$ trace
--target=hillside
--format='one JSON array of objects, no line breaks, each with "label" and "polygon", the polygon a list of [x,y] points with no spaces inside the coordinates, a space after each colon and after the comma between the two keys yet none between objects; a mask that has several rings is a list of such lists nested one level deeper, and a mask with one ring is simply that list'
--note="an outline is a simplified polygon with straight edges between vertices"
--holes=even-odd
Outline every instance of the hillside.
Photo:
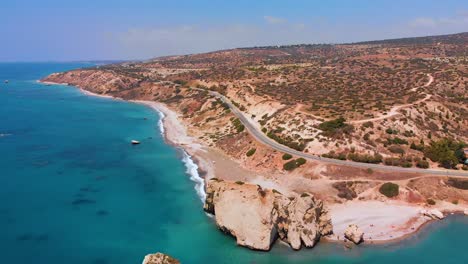
[{"label": "hillside", "polygon": [[[141,99],[163,102],[176,108],[188,122],[197,128],[194,133],[208,145],[216,147],[237,159],[243,159],[238,148],[248,150],[252,144],[248,135],[238,127],[233,116],[222,102],[207,93],[211,90],[223,94],[248,116],[270,138],[280,143],[301,151],[333,158],[406,167],[428,167],[463,168],[464,157],[459,154],[468,140],[468,100],[467,96],[468,70],[466,53],[468,45],[468,33],[449,35],[365,42],[350,44],[297,45],[289,46],[243,48],[191,55],[162,57],[139,63],[123,63],[73,71],[47,77],[48,81],[74,84],[97,93],[111,95],[128,99]],[[444,155],[430,155],[438,148],[448,149]],[[236,141],[236,148],[231,147]]]}]

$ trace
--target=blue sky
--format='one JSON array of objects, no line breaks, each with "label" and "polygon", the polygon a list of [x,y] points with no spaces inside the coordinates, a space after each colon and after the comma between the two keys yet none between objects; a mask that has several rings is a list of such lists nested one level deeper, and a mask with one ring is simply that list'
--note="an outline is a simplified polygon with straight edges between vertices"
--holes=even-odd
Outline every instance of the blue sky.
[{"label": "blue sky", "polygon": [[58,61],[81,60],[126,59],[145,59],[159,56],[203,52],[221,49],[251,46],[308,43],[330,43],[349,42],[400,37],[455,33],[468,31],[468,1],[464,0],[392,0],[350,0],[304,1],[300,0],[278,1],[246,1],[242,0],[230,1],[183,1],[133,0],[129,1],[113,0],[83,0],[79,1],[35,0],[2,0],[0,4],[0,61]]}]

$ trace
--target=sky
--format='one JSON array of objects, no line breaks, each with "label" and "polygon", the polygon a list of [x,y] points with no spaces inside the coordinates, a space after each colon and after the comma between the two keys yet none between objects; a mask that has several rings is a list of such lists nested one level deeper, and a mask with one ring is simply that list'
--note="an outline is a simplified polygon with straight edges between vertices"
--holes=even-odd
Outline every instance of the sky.
[{"label": "sky", "polygon": [[290,0],[286,1],[266,0],[210,0],[189,1],[185,0],[80,0],[76,1],[60,0],[0,0],[0,61],[75,61],[98,60],[139,60],[169,55],[188,54],[240,47],[274,45],[354,42],[359,41],[468,32],[468,0],[462,0],[319,0]]}]

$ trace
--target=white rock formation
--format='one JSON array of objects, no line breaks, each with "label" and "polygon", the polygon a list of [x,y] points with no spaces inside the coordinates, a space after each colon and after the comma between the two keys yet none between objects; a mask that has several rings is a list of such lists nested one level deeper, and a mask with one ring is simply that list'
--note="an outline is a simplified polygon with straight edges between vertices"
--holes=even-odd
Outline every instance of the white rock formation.
[{"label": "white rock formation", "polygon": [[345,237],[346,238],[356,244],[359,244],[364,241],[363,240],[364,233],[363,232],[357,225],[353,224],[350,224],[346,229],[344,233]]},{"label": "white rock formation", "polygon": [[421,210],[421,214],[429,217],[433,219],[437,219],[439,220],[444,218],[444,216],[442,212],[436,209],[432,209],[430,210]]},{"label": "white rock formation", "polygon": [[264,189],[257,185],[229,182],[213,179],[207,183],[207,197],[204,208],[208,212],[214,214],[217,225],[223,231],[236,237],[237,244],[257,250],[269,250],[271,245],[278,237],[289,244],[294,249],[300,249],[302,245],[309,247],[313,247],[322,235],[326,235],[332,232],[331,220],[321,201],[315,198],[310,194],[294,195],[287,197],[275,191]]}]

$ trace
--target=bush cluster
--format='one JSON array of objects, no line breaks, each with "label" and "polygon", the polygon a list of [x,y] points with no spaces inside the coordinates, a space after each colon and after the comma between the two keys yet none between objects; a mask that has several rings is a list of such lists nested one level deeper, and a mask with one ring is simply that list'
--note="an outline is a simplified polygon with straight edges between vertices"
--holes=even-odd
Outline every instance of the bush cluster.
[{"label": "bush cluster", "polygon": [[283,169],[289,171],[291,171],[300,166],[306,163],[306,160],[303,158],[300,158],[286,162],[283,166]]},{"label": "bush cluster", "polygon": [[444,138],[446,139],[441,139],[437,141],[432,141],[428,146],[424,148],[424,152],[425,156],[435,162],[437,162],[443,167],[448,169],[455,168],[457,164],[464,162],[466,158],[463,152],[463,148],[467,145],[463,142],[457,142],[451,139]]},{"label": "bush cluster", "polygon": [[318,128],[323,131],[322,134],[323,135],[327,137],[338,137],[344,134],[351,134],[355,128],[351,125],[344,122],[347,121],[342,117],[336,119],[328,121],[322,122],[322,123],[318,125]]},{"label": "bush cluster", "polygon": [[382,184],[380,188],[379,187],[379,192],[389,198],[397,196],[399,193],[399,185],[389,182]]},{"label": "bush cluster", "polygon": [[232,123],[235,128],[237,132],[238,133],[243,132],[245,128],[245,127],[241,122],[239,119],[240,118],[236,118],[232,120]]}]

